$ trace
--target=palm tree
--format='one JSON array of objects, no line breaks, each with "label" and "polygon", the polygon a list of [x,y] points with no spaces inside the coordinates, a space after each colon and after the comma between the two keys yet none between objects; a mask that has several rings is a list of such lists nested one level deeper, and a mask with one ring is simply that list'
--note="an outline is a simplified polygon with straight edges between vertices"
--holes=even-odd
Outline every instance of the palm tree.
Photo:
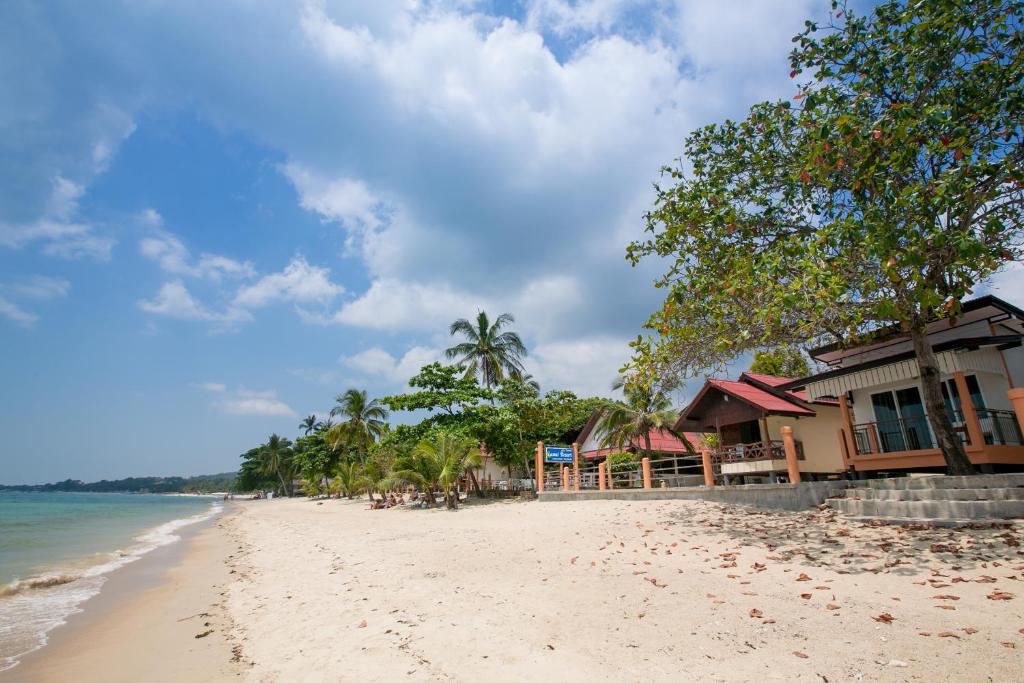
[{"label": "palm tree", "polygon": [[[674,431],[673,426],[678,418],[678,412],[672,409],[669,397],[662,391],[653,388],[631,387],[624,389],[625,403],[609,402],[604,406],[603,433],[602,446],[621,449],[642,439],[644,446],[644,455],[650,458],[651,452],[650,431],[655,430],[667,431],[680,439],[692,454],[693,450],[685,436]],[[617,380],[613,385],[613,389],[623,388],[622,380]]]},{"label": "palm tree", "polygon": [[335,450],[343,445],[352,446],[357,452],[361,463],[365,464],[368,447],[386,431],[388,412],[376,399],[370,400],[365,390],[350,389],[336,397],[336,405],[330,412],[331,416],[343,416],[344,421],[329,428],[324,436]]},{"label": "palm tree", "polygon": [[482,457],[476,443],[471,439],[444,432],[440,432],[419,442],[413,452],[413,457],[424,459],[424,469],[437,479],[433,482],[443,491],[448,509],[453,509],[458,507],[458,497],[457,484],[459,480],[468,469],[480,467],[482,463]]},{"label": "palm tree", "polygon": [[506,376],[521,378],[524,371],[522,360],[528,353],[520,337],[515,332],[509,331],[501,332],[502,328],[515,322],[514,317],[507,313],[501,314],[492,325],[485,311],[479,311],[475,323],[465,319],[458,319],[450,325],[450,336],[461,335],[466,340],[446,350],[446,356],[450,359],[456,359],[459,364],[465,366],[467,375],[479,374],[486,388],[497,385]]},{"label": "palm tree", "polygon": [[350,499],[366,486],[366,481],[362,474],[360,467],[357,464],[349,462],[341,462],[335,470],[334,484],[339,488],[340,492]]},{"label": "palm tree", "polygon": [[305,436],[308,436],[317,429],[318,424],[315,414],[311,414],[302,420],[299,426],[299,428],[303,430]]},{"label": "palm tree", "polygon": [[291,447],[292,443],[286,438],[281,437],[275,433],[269,437],[267,443],[259,448],[259,459],[263,473],[277,476],[281,483],[282,489],[286,495],[291,496],[292,460],[293,452]]}]

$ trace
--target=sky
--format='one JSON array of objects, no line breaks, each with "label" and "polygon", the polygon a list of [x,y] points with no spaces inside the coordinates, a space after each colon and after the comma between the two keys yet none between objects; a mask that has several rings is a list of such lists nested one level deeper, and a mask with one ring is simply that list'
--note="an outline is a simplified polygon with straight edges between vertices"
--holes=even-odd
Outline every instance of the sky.
[{"label": "sky", "polygon": [[[530,352],[526,366],[545,389],[566,388],[583,395],[606,395],[647,315],[658,306],[657,262],[631,268],[624,258],[625,245],[641,235],[660,167],[674,161],[691,129],[743,113],[757,100],[790,96],[787,53],[805,18],[822,18],[826,0],[552,0],[200,1],[181,0],[0,3],[0,415],[0,481],[7,483],[221,472],[237,469],[240,454],[275,432],[294,437],[302,416],[327,413],[336,394],[353,386],[377,396],[398,392],[421,366],[442,357],[455,318],[511,312]],[[1001,274],[994,291],[1011,291]]]}]

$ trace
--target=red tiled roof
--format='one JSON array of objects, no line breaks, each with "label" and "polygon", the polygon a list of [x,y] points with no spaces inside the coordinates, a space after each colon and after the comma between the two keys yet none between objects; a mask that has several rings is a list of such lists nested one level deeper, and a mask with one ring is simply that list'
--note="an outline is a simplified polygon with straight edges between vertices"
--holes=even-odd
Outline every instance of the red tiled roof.
[{"label": "red tiled roof", "polygon": [[749,372],[743,372],[741,376],[746,376],[764,384],[774,387],[790,382],[794,381],[793,378],[789,378],[769,375],[765,374]]},{"label": "red tiled roof", "polygon": [[[665,453],[688,453],[685,444],[677,437],[665,430],[654,430],[650,433],[651,441],[651,451]],[[582,456],[589,459],[603,457],[621,449],[609,448],[601,448],[596,450],[582,452]],[[682,432],[696,452],[699,448],[704,434],[692,432]],[[630,447],[641,449],[645,448],[644,439],[635,439],[630,443]]]},{"label": "red tiled roof", "polygon": [[811,416],[815,415],[814,411],[805,408],[748,383],[735,381],[711,379],[707,383],[727,393],[766,411],[771,412]]}]

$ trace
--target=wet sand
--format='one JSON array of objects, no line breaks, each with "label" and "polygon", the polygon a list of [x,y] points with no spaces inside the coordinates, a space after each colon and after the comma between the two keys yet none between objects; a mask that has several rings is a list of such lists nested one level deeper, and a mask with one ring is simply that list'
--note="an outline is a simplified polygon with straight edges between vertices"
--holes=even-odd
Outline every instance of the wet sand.
[{"label": "wet sand", "polygon": [[[0,682],[90,682],[212,680],[235,678],[239,667],[232,662],[230,637],[231,623],[223,604],[222,594],[231,578],[225,562],[229,550],[222,544],[225,515],[179,531],[182,541],[162,547],[111,574],[100,593],[82,604],[82,610],[49,634],[49,644],[25,657],[16,667],[0,674]],[[195,635],[210,632],[200,639]]]}]

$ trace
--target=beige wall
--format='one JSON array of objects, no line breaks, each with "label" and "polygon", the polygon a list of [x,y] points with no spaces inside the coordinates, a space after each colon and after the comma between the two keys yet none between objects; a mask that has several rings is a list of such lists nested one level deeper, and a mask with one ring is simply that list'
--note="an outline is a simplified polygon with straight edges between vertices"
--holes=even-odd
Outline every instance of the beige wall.
[{"label": "beige wall", "polygon": [[[887,383],[868,388],[853,390],[853,396],[852,417],[854,424],[873,422],[875,418],[871,400],[871,394],[887,390],[900,389],[915,386],[920,390],[920,383],[916,378],[902,381]],[[987,372],[973,371],[965,371],[964,375],[975,375],[978,379],[987,407],[991,409],[1012,410],[1012,405],[1007,395],[1010,385],[1005,375]],[[952,374],[942,373],[942,380],[953,378]]]},{"label": "beige wall", "polygon": [[844,468],[837,432],[841,427],[841,417],[839,407],[816,405],[810,406],[818,414],[814,417],[795,418],[789,417],[772,416],[767,419],[771,440],[782,440],[781,427],[787,425],[792,427],[794,438],[802,443],[805,457],[800,463],[800,472],[828,473],[843,472]]}]

